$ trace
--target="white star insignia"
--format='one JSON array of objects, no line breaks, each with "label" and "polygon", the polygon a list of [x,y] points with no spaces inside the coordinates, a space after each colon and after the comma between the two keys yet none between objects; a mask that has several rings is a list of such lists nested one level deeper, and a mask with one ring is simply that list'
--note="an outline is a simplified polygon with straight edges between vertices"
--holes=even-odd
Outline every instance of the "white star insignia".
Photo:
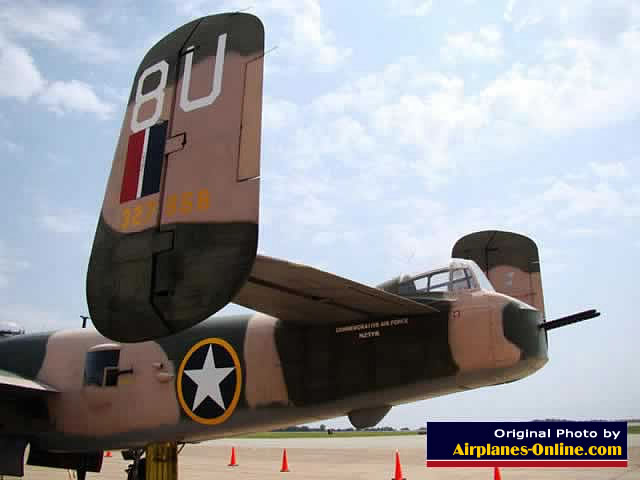
[{"label": "white star insignia", "polygon": [[212,347],[210,344],[203,365],[201,369],[193,370],[185,370],[185,374],[196,383],[197,387],[193,405],[191,409],[193,412],[208,396],[225,411],[226,409],[220,388],[220,383],[236,368],[230,367],[216,368]]}]

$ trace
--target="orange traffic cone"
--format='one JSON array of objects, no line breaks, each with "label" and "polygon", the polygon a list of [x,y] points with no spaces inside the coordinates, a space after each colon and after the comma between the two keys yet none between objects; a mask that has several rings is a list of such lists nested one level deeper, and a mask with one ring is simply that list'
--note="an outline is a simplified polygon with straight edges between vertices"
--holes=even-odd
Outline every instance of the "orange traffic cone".
[{"label": "orange traffic cone", "polygon": [[289,472],[289,468],[288,464],[286,448],[283,451],[282,464],[280,472]]},{"label": "orange traffic cone", "polygon": [[236,460],[235,447],[232,446],[231,456],[230,461],[228,465],[230,467],[234,467],[238,466],[238,464]]},{"label": "orange traffic cone", "polygon": [[399,453],[397,449],[395,455],[395,474],[392,480],[406,480],[403,476],[399,457]]},{"label": "orange traffic cone", "polygon": [[113,457],[112,456],[112,452],[110,451],[106,451],[104,457],[109,458]]},{"label": "orange traffic cone", "polygon": [[501,476],[500,471],[498,467],[494,467],[494,480],[501,480]]}]

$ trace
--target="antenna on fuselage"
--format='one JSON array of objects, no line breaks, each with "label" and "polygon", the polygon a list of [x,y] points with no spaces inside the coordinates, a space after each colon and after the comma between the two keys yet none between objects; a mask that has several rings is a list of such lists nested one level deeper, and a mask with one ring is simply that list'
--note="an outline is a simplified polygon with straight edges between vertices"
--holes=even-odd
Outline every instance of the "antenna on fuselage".
[{"label": "antenna on fuselage", "polygon": [[82,327],[83,329],[86,328],[87,321],[90,317],[89,316],[81,315],[80,314],[80,318],[82,319]]}]

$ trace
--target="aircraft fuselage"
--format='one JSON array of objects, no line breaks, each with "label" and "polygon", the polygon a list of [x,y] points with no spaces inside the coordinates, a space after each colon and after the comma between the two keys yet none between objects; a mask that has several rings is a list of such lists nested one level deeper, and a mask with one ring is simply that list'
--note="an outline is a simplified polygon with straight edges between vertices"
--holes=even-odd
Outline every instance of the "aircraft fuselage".
[{"label": "aircraft fuselage", "polygon": [[[325,419],[351,413],[363,425],[374,424],[394,405],[524,378],[547,362],[547,346],[540,312],[508,296],[479,290],[464,292],[447,309],[427,317],[376,319],[349,325],[300,326],[258,313],[252,315],[216,317],[181,333],[155,341],[135,343],[114,343],[92,329],[68,330],[45,334],[23,335],[0,341],[0,367],[51,386],[60,392],[48,395],[39,422],[23,425],[4,425],[2,435],[21,434],[44,450],[79,451],[126,448],[170,440],[197,441]],[[27,401],[15,409],[38,408]],[[19,418],[36,418],[27,412]]]}]

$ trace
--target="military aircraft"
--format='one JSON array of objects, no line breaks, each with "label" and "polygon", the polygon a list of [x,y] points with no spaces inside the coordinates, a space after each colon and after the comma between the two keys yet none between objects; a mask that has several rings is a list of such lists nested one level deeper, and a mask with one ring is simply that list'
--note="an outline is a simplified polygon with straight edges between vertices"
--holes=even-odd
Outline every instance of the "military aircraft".
[{"label": "military aircraft", "polygon": [[[203,17],[179,28],[150,48],[135,76],[97,227],[87,275],[87,297],[93,328],[24,335],[15,325],[4,329],[0,345],[0,475],[22,476],[25,451],[29,444],[28,464],[77,470],[79,478],[100,470],[104,450],[126,449],[133,462],[128,478],[177,478],[177,445],[346,415],[357,428],[376,425],[394,405],[521,379],[547,363],[547,330],[599,315],[593,310],[546,323],[538,251],[534,242],[525,236],[496,230],[471,233],[455,243],[449,265],[418,275],[398,277],[373,288],[311,267],[257,254],[260,150],[264,30],[259,18],[242,12]],[[260,312],[249,315],[210,317],[230,301]]]}]

